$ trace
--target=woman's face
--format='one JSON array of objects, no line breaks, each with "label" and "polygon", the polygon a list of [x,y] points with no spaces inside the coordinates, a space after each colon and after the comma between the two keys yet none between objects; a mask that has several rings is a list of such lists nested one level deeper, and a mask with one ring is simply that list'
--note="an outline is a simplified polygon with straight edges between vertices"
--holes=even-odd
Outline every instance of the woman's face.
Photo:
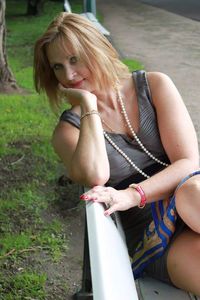
[{"label": "woman's face", "polygon": [[92,76],[90,71],[80,59],[70,51],[68,52],[59,45],[60,44],[55,42],[49,45],[46,52],[49,63],[59,83],[61,83],[64,87],[69,88],[85,89],[90,92],[93,92],[94,86],[94,81],[92,80]]}]

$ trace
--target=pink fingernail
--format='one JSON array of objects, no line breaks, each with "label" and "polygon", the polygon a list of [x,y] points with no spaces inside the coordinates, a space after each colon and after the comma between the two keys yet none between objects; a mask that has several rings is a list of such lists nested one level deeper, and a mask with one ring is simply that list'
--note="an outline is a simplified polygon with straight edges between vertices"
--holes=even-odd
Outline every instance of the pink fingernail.
[{"label": "pink fingernail", "polygon": [[86,195],[81,195],[80,198],[82,200],[88,200],[90,198]]}]

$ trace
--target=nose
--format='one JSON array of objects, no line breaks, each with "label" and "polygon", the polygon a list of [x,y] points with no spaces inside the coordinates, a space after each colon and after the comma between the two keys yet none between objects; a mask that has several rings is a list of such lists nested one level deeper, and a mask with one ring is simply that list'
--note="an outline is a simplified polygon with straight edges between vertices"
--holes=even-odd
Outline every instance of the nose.
[{"label": "nose", "polygon": [[69,65],[65,65],[65,78],[69,83],[69,81],[73,81],[73,80],[75,77],[76,76],[76,72],[74,68],[72,67],[74,66]]}]

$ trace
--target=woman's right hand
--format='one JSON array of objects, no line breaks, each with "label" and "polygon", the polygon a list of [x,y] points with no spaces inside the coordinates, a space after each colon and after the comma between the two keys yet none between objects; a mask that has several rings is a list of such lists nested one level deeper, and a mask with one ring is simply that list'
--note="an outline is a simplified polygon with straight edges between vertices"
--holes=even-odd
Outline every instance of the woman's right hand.
[{"label": "woman's right hand", "polygon": [[65,88],[63,85],[59,84],[59,89],[61,92],[61,94],[67,98],[67,102],[68,102],[73,106],[80,106],[83,108],[85,107],[89,109],[97,109],[97,99],[96,95],[86,90],[81,89],[69,88]]}]

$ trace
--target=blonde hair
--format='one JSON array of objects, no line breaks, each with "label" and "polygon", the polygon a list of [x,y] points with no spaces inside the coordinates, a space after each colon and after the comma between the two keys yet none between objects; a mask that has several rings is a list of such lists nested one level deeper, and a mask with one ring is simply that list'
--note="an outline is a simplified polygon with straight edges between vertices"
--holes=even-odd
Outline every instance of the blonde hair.
[{"label": "blonde hair", "polygon": [[73,49],[73,54],[78,56],[83,61],[90,71],[94,82],[95,87],[98,90],[107,90],[116,84],[116,82],[123,78],[127,78],[129,74],[128,68],[120,61],[118,53],[107,39],[95,28],[93,24],[84,17],[78,14],[62,12],[53,20],[43,35],[36,41],[34,51],[34,77],[35,87],[37,92],[45,91],[49,99],[51,105],[54,109],[58,107],[61,101],[58,86],[58,81],[55,76],[53,71],[49,64],[46,53],[47,47],[53,43],[61,43],[61,45],[65,50],[70,44],[70,49]]}]

